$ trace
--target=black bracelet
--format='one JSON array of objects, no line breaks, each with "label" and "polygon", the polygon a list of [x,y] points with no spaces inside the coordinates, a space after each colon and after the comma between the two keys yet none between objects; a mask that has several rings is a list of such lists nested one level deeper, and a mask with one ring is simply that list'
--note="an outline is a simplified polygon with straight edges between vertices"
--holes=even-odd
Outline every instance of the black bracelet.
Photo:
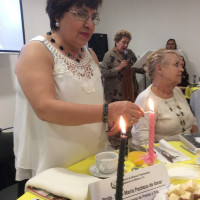
[{"label": "black bracelet", "polygon": [[105,123],[109,122],[108,121],[108,103],[104,103],[103,106],[103,116],[102,121]]}]

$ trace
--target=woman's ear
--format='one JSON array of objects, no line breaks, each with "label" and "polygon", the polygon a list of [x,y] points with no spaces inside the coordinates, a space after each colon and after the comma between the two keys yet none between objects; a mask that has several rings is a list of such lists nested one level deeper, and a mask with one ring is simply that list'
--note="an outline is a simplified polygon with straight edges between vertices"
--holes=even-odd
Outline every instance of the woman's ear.
[{"label": "woman's ear", "polygon": [[162,75],[163,71],[163,69],[160,64],[157,64],[155,67],[156,70],[158,74]]}]

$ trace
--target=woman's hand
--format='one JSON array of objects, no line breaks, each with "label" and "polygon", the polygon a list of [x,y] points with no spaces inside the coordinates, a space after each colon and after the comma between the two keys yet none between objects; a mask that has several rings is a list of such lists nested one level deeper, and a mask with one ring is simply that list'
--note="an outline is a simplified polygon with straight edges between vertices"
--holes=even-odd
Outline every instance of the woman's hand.
[{"label": "woman's hand", "polygon": [[122,60],[119,66],[117,67],[116,68],[117,71],[119,71],[129,66],[129,61],[127,60]]},{"label": "woman's hand", "polygon": [[112,135],[116,133],[120,130],[119,123],[120,116],[123,116],[124,119],[127,127],[129,127],[138,122],[138,120],[142,117],[144,117],[144,112],[142,108],[141,108],[137,105],[129,101],[116,101],[118,102],[111,103],[109,104],[108,115],[108,125],[113,128],[111,128],[108,134],[108,136]]},{"label": "woman's hand", "polygon": [[119,122],[113,122],[112,124],[108,124],[108,125],[110,129],[108,133],[107,134],[108,138],[109,137],[117,133],[121,130],[120,127]]}]

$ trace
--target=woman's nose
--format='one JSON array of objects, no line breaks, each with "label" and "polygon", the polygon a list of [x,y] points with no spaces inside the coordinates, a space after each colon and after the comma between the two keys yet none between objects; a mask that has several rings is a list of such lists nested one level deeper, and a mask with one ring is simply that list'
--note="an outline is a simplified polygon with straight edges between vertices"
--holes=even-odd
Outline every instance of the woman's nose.
[{"label": "woman's nose", "polygon": [[182,73],[184,70],[184,69],[181,65],[180,69]]},{"label": "woman's nose", "polygon": [[128,44],[124,44],[124,45],[127,49],[128,45]]}]

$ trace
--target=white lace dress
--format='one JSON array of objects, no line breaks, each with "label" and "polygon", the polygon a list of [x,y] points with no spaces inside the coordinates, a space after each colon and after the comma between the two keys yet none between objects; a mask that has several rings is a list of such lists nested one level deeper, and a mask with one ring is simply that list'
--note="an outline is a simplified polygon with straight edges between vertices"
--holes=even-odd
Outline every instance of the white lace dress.
[{"label": "white lace dress", "polygon": [[[107,137],[105,133],[105,127],[103,123],[97,123],[78,126],[64,126],[42,121],[37,117],[28,101],[27,100],[17,80],[16,87],[17,92],[16,101],[16,108],[14,128],[14,149],[16,160],[16,167],[17,171],[16,176],[16,180],[20,180],[27,179],[49,168],[56,167],[67,167],[96,153],[105,150],[105,145],[107,141]],[[101,81],[101,74],[99,68],[93,60],[91,55],[86,46],[84,48],[85,54],[84,58],[77,67],[77,62],[72,60],[64,55],[42,36],[38,36],[31,40],[41,41],[45,45],[52,55],[55,63],[53,71],[55,83],[57,99],[68,102],[87,104],[103,104],[103,89]]]}]

